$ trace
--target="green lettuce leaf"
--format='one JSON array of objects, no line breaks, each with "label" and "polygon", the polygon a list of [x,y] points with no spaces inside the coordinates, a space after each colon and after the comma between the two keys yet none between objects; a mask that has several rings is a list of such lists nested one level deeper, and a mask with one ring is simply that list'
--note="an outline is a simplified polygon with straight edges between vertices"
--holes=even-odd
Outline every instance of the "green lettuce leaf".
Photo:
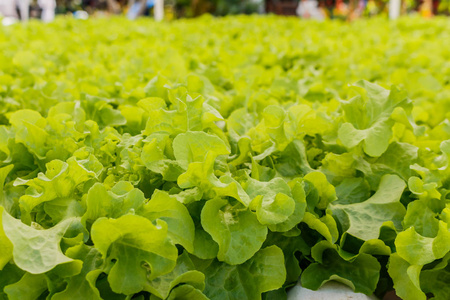
[{"label": "green lettuce leaf", "polygon": [[145,199],[144,195],[142,191],[134,187],[130,182],[120,181],[113,186],[111,190],[107,190],[104,184],[96,183],[91,187],[87,193],[86,202],[86,213],[83,215],[82,220],[91,226],[98,218],[102,217],[117,218],[130,212],[138,210],[144,205]]},{"label": "green lettuce leaf", "polygon": [[289,185],[281,178],[275,178],[268,182],[261,182],[248,177],[248,180],[243,187],[252,201],[250,204],[250,208],[255,211],[259,222],[265,225],[275,225],[284,222],[294,213],[295,207],[295,202],[292,196]]},{"label": "green lettuce leaf", "polygon": [[1,205],[0,208],[0,254],[0,270],[2,270],[5,266],[13,257],[13,245],[8,238],[5,233],[3,229],[3,217],[4,209]]},{"label": "green lettuce leaf", "polygon": [[393,253],[390,258],[388,271],[394,283],[394,287],[397,295],[402,298],[406,299],[417,300],[423,300],[427,299],[426,295],[423,292],[420,287],[420,280],[419,278],[422,266],[414,265],[410,265],[407,261],[403,259],[396,253]]},{"label": "green lettuce leaf", "polygon": [[5,287],[4,290],[5,293],[8,297],[8,299],[20,299],[33,300],[39,298],[43,292],[47,290],[47,282],[45,274],[33,274],[27,273],[17,282],[12,284]]},{"label": "green lettuce leaf", "polygon": [[184,169],[186,169],[190,163],[196,162],[200,162],[204,161],[207,153],[210,152],[214,153],[216,156],[229,154],[229,150],[225,143],[219,138],[215,136],[208,134],[204,132],[187,132],[179,135],[173,140],[174,155],[177,160]]},{"label": "green lettuce leaf", "polygon": [[174,158],[173,151],[171,143],[172,142],[168,134],[157,134],[156,133],[147,137],[148,143],[142,148],[141,157],[142,161],[147,168],[154,172],[162,175],[165,180],[171,181],[175,181],[182,172],[183,174],[183,170],[179,162],[175,161]]},{"label": "green lettuce leaf", "polygon": [[331,209],[346,233],[363,240],[376,239],[380,233],[380,228],[385,221],[393,221],[397,229],[401,229],[401,222],[406,212],[406,210],[399,200],[407,184],[396,175],[384,175],[381,180],[377,192],[371,197],[365,201],[359,203],[347,204],[336,204],[331,206]]},{"label": "green lettuce leaf", "polygon": [[260,299],[262,293],[280,288],[285,281],[286,273],[284,266],[284,260],[282,251],[276,246],[271,246],[260,250],[249,260],[243,264],[234,266],[214,261],[203,271],[205,273],[206,283],[204,294],[211,299],[247,299],[252,300]]},{"label": "green lettuce leaf", "polygon": [[154,222],[159,219],[165,221],[168,227],[168,235],[174,244],[181,244],[185,249],[191,253],[195,250],[193,245],[195,234],[195,226],[187,208],[175,198],[164,192],[156,190],[153,194],[149,202],[147,202],[137,214],[141,215]]},{"label": "green lettuce leaf", "polygon": [[439,230],[435,238],[424,237],[417,233],[413,226],[398,234],[395,243],[398,255],[412,265],[425,265],[443,257],[450,251],[450,231],[447,223],[439,220]]},{"label": "green lettuce leaf", "polygon": [[144,217],[133,215],[126,215],[116,219],[99,218],[92,226],[91,233],[92,241],[106,262],[113,264],[108,274],[108,280],[114,293],[122,293],[127,295],[136,293],[142,290],[145,286],[147,281],[168,273],[175,267],[177,258],[177,249],[170,241],[167,235],[168,231],[167,225],[164,221],[158,220],[156,226],[150,221]]},{"label": "green lettuce leaf", "polygon": [[381,267],[377,259],[370,255],[362,253],[350,261],[345,260],[340,256],[335,248],[330,244],[324,247],[323,244],[318,243],[312,248],[313,254],[320,263],[314,263],[308,266],[303,272],[301,276],[301,282],[303,287],[315,290],[319,289],[323,284],[331,280],[339,281],[350,287],[356,292],[364,293],[368,295],[373,293],[377,285],[380,276],[379,272]]},{"label": "green lettuce leaf", "polygon": [[[180,293],[180,291],[175,291],[177,286],[179,287],[187,285],[196,291],[191,291],[197,297],[202,294],[201,292],[205,287],[205,275],[201,272],[196,270],[194,265],[186,252],[185,252],[178,257],[176,266],[170,273],[158,277],[154,279],[146,285],[145,290],[160,298],[165,299],[169,296],[170,292],[172,299],[176,295]],[[200,293],[196,292],[200,290]]]},{"label": "green lettuce leaf", "polygon": [[389,91],[375,84],[365,81],[360,81],[354,84],[355,89],[361,94],[342,104],[347,122],[343,123],[339,129],[338,135],[344,146],[349,148],[353,148],[362,142],[365,153],[373,157],[381,156],[388,148],[390,139],[392,135],[392,129],[393,121],[389,118],[396,107],[403,107],[409,105],[410,101],[404,94],[394,87]]},{"label": "green lettuce leaf", "polygon": [[13,249],[13,258],[16,265],[22,269],[32,274],[42,274],[54,268],[58,265],[68,263],[72,263],[81,269],[82,262],[77,260],[72,259],[63,254],[60,248],[60,242],[70,225],[77,220],[73,219],[68,219],[49,229],[41,230],[25,225],[21,221],[14,218],[3,210],[2,217],[3,230],[6,236],[11,242]]},{"label": "green lettuce leaf", "polygon": [[251,258],[261,247],[266,237],[268,231],[266,226],[260,224],[256,216],[250,211],[240,204],[232,205],[226,200],[217,198],[219,199],[208,200],[201,212],[201,223],[206,232],[210,234],[213,239],[219,246],[219,251],[217,255],[218,259],[232,265],[240,264]]},{"label": "green lettuce leaf", "polygon": [[198,289],[192,286],[187,284],[184,284],[175,288],[174,288],[167,299],[170,300],[207,300],[208,298]]},{"label": "green lettuce leaf", "polygon": [[84,299],[101,300],[99,292],[93,283],[89,280],[89,276],[98,276],[98,270],[103,263],[100,252],[95,248],[81,244],[70,248],[66,251],[66,255],[74,259],[83,261],[83,266],[79,274],[75,275],[76,276],[66,278],[67,285],[64,290],[53,295],[52,299],[58,300],[67,299],[68,297]]},{"label": "green lettuce leaf", "polygon": [[434,268],[422,271],[420,275],[420,282],[423,292],[427,294],[432,293],[436,299],[447,299],[450,295],[450,287],[448,284],[450,277],[450,265],[449,267],[450,254],[447,254]]},{"label": "green lettuce leaf", "polygon": [[[41,204],[53,201],[62,201],[68,203],[75,199],[76,188],[80,185],[89,180],[96,177],[95,173],[88,170],[73,157],[66,162],[55,160],[46,165],[47,169],[46,174],[40,173],[36,178],[29,180],[16,179],[15,185],[28,185],[27,193],[21,197],[19,201],[22,213],[22,218],[26,223],[31,223],[31,213],[34,208]],[[56,217],[55,222],[60,221]]]}]

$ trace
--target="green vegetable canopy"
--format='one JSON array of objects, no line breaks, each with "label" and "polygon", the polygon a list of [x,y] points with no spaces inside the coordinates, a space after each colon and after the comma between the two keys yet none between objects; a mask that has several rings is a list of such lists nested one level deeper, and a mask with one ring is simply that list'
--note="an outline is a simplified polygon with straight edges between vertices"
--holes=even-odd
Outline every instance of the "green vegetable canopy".
[{"label": "green vegetable canopy", "polygon": [[207,18],[160,23],[142,19],[133,23],[119,18],[82,21],[60,18],[53,24],[30,23],[0,29],[0,299],[285,299],[287,289],[299,280],[305,288],[317,289],[331,279],[343,282],[357,292],[382,296],[393,288],[403,300],[450,299],[450,23],[446,20],[402,19],[393,23],[378,18],[348,24],[336,22],[305,22],[293,18],[245,17]]}]

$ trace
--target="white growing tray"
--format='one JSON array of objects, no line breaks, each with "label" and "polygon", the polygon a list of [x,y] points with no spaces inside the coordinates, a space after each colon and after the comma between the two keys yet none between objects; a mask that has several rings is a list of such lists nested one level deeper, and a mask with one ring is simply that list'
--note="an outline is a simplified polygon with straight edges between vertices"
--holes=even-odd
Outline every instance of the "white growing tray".
[{"label": "white growing tray", "polygon": [[351,288],[343,284],[333,281],[331,281],[324,284],[319,290],[315,291],[302,287],[299,282],[290,290],[289,290],[287,299],[290,300],[349,300],[347,299],[356,300],[378,300],[378,298],[372,295],[370,296],[361,293],[357,293],[353,292]]}]

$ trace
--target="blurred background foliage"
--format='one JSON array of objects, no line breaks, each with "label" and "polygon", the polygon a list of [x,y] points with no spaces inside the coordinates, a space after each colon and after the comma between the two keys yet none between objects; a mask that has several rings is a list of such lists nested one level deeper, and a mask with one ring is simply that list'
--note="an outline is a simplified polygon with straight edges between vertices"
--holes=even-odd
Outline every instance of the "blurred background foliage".
[{"label": "blurred background foliage", "polygon": [[[166,13],[166,19],[186,17],[196,17],[206,13],[218,16],[241,14],[264,13],[264,12],[288,15],[295,15],[295,10],[298,4],[299,0],[165,0]],[[126,12],[132,3],[142,1],[153,1],[151,0],[56,0],[57,4],[56,12],[59,14],[69,13],[79,10],[85,10],[90,14],[107,12],[112,13]],[[339,5],[343,4],[350,7],[359,5],[362,0],[318,0],[319,4],[327,13],[328,17],[339,18],[339,15],[345,15],[345,12],[339,12]],[[368,0],[364,16],[377,15],[381,13],[387,13],[387,8],[389,0]],[[431,0],[433,14],[439,14],[450,15],[450,0]],[[415,11],[419,11],[425,0],[402,0],[402,14],[410,13]],[[32,5],[38,0],[32,0]],[[336,8],[338,11],[336,15]]]},{"label": "blurred background foliage", "polygon": [[[259,12],[258,10],[262,7],[263,0],[165,0],[165,5],[173,8],[174,11],[178,17],[193,17],[208,13],[219,16],[222,16],[232,14],[249,14]],[[56,0],[57,4],[57,13],[64,13],[83,9],[91,13],[96,10],[98,11],[108,9],[109,0]],[[126,0],[115,0],[121,7],[126,8],[130,1]]]}]

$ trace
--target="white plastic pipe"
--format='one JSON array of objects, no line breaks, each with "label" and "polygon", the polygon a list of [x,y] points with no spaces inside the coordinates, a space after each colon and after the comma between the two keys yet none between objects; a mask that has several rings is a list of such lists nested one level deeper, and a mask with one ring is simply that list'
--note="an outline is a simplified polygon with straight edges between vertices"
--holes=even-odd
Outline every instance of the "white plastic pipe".
[{"label": "white plastic pipe", "polygon": [[156,21],[160,21],[163,20],[164,16],[164,0],[155,0],[154,11],[154,17]]},{"label": "white plastic pipe", "polygon": [[400,15],[401,4],[401,0],[390,0],[389,3],[389,17],[392,21],[393,20],[397,19]]}]

